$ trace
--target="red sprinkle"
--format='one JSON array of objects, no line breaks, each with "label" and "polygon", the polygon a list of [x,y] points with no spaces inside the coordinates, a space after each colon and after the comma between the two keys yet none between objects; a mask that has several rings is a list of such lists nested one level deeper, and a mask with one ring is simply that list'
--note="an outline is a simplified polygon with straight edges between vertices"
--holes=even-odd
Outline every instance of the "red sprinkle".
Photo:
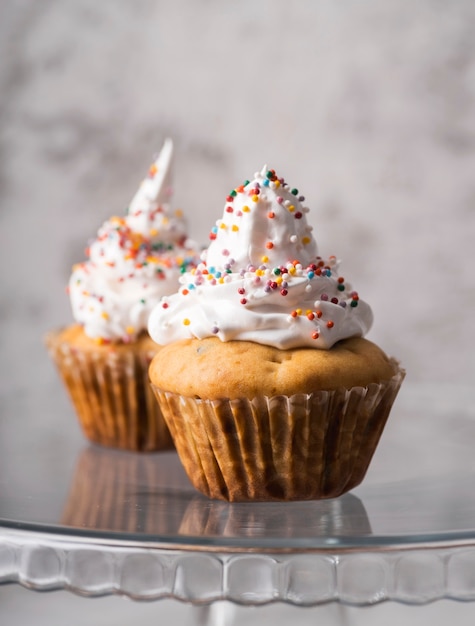
[{"label": "red sprinkle", "polygon": [[326,325],[328,326],[326,327],[330,329],[333,328],[334,324],[334,322],[330,320],[329,320]]}]

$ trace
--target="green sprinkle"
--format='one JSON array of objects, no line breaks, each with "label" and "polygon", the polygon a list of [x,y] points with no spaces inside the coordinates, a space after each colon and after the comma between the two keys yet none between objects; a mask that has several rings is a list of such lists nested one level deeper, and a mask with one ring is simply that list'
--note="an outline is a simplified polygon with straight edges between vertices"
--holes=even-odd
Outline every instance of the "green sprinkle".
[{"label": "green sprinkle", "polygon": [[292,194],[296,196],[298,195],[298,189],[294,188],[291,191]]},{"label": "green sprinkle", "polygon": [[229,194],[230,196],[235,197],[236,197],[237,193],[236,190],[232,190]]},{"label": "green sprinkle", "polygon": [[350,306],[354,308],[354,307],[358,306],[358,301],[356,300],[352,300],[350,304]]},{"label": "green sprinkle", "polygon": [[337,289],[340,291],[344,291],[345,289],[345,288],[344,284],[338,284]]}]

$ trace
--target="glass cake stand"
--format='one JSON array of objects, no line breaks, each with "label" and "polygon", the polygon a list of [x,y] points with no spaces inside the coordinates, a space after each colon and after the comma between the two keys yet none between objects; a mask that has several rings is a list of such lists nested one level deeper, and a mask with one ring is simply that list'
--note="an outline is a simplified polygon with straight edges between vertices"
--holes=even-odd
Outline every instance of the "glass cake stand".
[{"label": "glass cake stand", "polygon": [[371,605],[386,600],[422,604],[438,599],[475,600],[475,409],[469,388],[403,385],[366,478],[357,489],[337,499],[309,502],[231,504],[209,500],[194,490],[185,475],[175,453],[133,454],[92,446],[83,439],[61,383],[53,381],[34,391],[21,387],[1,396],[0,444],[0,583],[17,583],[33,590],[66,589],[85,596],[120,594],[139,600],[173,598],[204,606],[224,599],[244,606],[280,602],[301,606],[314,606],[332,601],[347,605]]}]

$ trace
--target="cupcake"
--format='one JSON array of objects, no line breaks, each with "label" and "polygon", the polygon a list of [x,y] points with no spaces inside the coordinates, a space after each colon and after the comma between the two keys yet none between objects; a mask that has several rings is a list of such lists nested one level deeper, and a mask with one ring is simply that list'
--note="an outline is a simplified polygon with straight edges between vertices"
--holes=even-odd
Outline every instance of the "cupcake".
[{"label": "cupcake", "polygon": [[46,344],[72,400],[85,436],[93,442],[118,448],[148,451],[172,447],[170,435],[150,388],[147,369],[158,347],[149,337],[146,329],[149,313],[163,295],[176,291],[180,273],[196,263],[195,249],[186,234],[186,225],[181,211],[172,211],[170,204],[171,186],[172,141],[167,140],[123,217],[111,217],[102,225],[87,251],[88,260],[74,266],[68,288],[75,324],[49,333],[46,338]]},{"label": "cupcake", "polygon": [[264,169],[229,193],[222,217],[210,231],[211,242],[199,265],[183,275],[178,292],[161,300],[152,311],[148,325],[151,338],[162,347],[151,363],[150,378],[158,401],[187,474],[196,488],[208,497],[233,501],[304,500],[337,497],[361,483],[379,440],[392,405],[404,377],[404,371],[376,345],[364,337],[374,321],[371,309],[341,273],[336,256],[320,257],[307,215],[304,197],[271,170]]}]

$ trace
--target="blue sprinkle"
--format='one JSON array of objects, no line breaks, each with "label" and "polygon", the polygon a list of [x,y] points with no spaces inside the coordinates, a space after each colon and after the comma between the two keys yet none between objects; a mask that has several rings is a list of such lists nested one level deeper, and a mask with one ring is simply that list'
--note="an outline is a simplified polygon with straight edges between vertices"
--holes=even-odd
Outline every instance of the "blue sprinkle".
[{"label": "blue sprinkle", "polygon": [[307,276],[309,279],[313,279],[315,275],[316,274],[312,271],[309,271],[307,275]]}]

